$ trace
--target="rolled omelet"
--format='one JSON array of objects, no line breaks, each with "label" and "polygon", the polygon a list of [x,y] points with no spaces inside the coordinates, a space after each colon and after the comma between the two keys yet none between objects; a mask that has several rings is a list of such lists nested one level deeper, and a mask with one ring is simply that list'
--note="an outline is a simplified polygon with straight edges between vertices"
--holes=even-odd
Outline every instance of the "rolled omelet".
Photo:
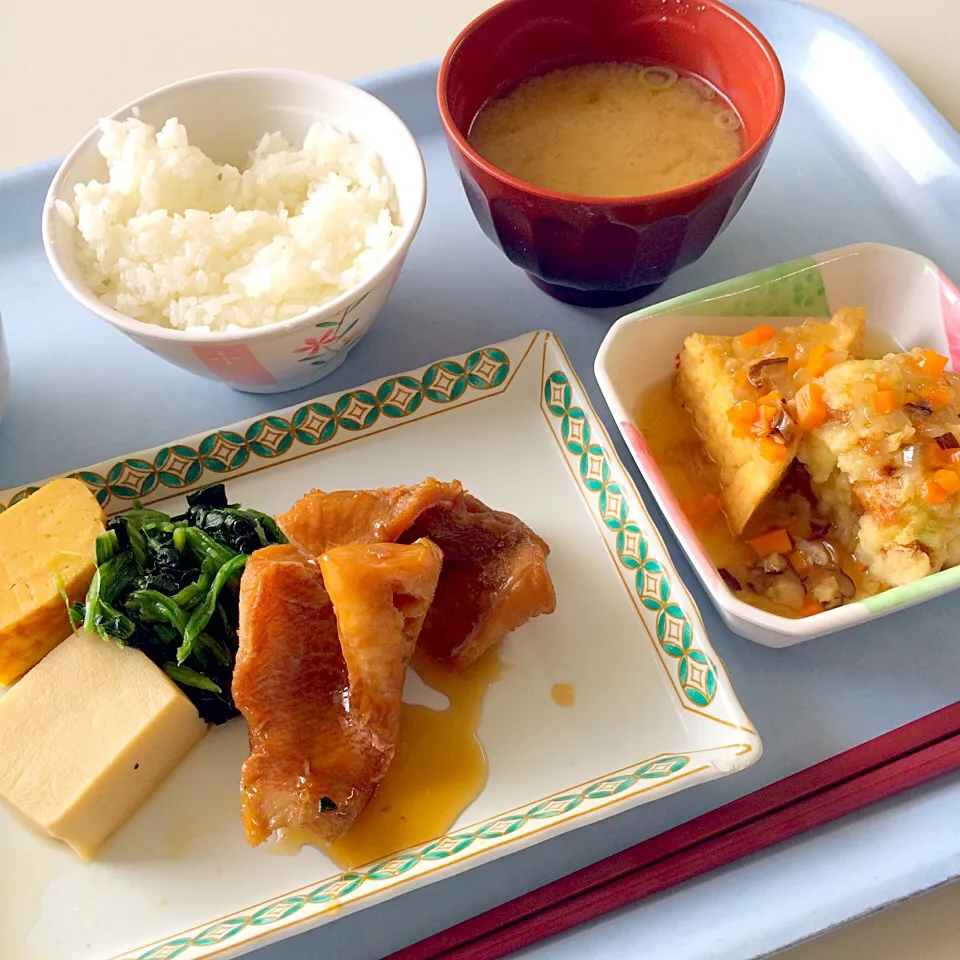
[{"label": "rolled omelet", "polygon": [[94,496],[81,481],[70,478],[59,478],[48,483],[31,495],[0,514],[0,685],[8,686],[29,670],[72,632],[67,609],[58,589],[58,577],[71,603],[83,599],[96,569],[96,537],[105,531],[105,513]]}]

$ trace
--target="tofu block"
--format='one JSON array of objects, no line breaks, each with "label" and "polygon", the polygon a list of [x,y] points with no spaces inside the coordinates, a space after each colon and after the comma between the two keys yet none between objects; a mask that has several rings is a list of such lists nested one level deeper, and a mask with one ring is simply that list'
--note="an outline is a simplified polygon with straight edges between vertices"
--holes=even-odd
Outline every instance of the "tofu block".
[{"label": "tofu block", "polygon": [[104,532],[105,514],[96,499],[84,484],[75,479],[63,478],[51,481],[29,497],[0,514],[0,685],[8,686],[29,670],[71,633],[72,629],[64,602],[58,592],[56,576],[59,572],[70,602],[83,600],[95,571],[95,544],[97,536]]},{"label": "tofu block", "polygon": [[[796,437],[787,443],[787,455],[778,461],[765,460],[752,439],[736,436],[727,413],[741,396],[743,382],[751,368],[759,361],[773,357],[786,357],[791,367],[801,352],[820,341],[834,350],[851,351],[859,348],[865,325],[865,310],[845,309],[837,312],[830,322],[811,319],[798,326],[785,328],[775,336],[752,347],[744,347],[737,337],[710,335],[696,333],[686,338],[680,358],[677,385],[678,398],[690,414],[709,454],[719,467],[722,486],[720,500],[733,532],[739,535],[762,502],[777,487],[796,456]],[[750,399],[758,399],[767,389],[752,389]]]},{"label": "tofu block", "polygon": [[742,365],[730,363],[732,355],[727,342],[732,338],[694,334],[686,339],[680,362],[678,381],[678,394],[683,405],[690,413],[712,459],[718,464],[721,482],[720,500],[733,532],[739,535],[759,505],[778,484],[795,457],[795,444],[789,444],[783,461],[774,462],[763,458],[750,438],[736,438],[726,412],[734,405],[736,393],[736,374]]},{"label": "tofu block", "polygon": [[38,829],[69,844],[81,859],[91,860],[109,837],[131,817],[206,732],[206,726],[191,701],[142,653],[81,632],[67,638],[0,700],[0,796]]}]

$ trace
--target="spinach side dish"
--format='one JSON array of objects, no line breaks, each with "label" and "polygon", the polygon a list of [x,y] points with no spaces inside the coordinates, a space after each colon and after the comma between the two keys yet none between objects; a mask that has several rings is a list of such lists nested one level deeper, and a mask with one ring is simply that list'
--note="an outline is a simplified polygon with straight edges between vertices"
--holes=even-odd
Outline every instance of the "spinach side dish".
[{"label": "spinach side dish", "polygon": [[84,602],[73,604],[69,611],[74,626],[113,642],[141,650],[178,685],[208,723],[220,724],[238,714],[231,697],[231,682],[237,648],[238,596],[241,575],[248,556],[261,547],[288,542],[273,518],[264,513],[228,503],[224,484],[214,484],[187,495],[188,511],[175,517],[133,501],[132,510],[110,519],[106,532],[96,539],[97,568]]}]

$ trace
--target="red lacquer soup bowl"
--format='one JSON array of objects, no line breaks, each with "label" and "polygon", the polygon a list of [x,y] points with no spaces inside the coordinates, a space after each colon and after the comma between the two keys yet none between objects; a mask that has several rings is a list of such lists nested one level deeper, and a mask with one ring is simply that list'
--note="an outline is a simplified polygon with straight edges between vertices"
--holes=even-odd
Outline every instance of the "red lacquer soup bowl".
[{"label": "red lacquer soup bowl", "polygon": [[[586,306],[618,305],[648,295],[674,271],[698,259],[740,208],[755,180],[768,151],[782,111],[785,87],[780,65],[769,43],[746,19],[714,0],[504,0],[473,21],[457,38],[442,61],[438,84],[438,102],[449,148],[475,216],[484,232],[543,289],[560,300]],[[712,176],[677,189],[653,195],[610,199],[559,193],[523,182],[490,164],[471,147],[467,137],[477,113],[491,98],[502,96],[524,79],[583,62],[632,61],[667,64],[706,79],[730,100],[744,122],[745,150],[738,159]]]}]

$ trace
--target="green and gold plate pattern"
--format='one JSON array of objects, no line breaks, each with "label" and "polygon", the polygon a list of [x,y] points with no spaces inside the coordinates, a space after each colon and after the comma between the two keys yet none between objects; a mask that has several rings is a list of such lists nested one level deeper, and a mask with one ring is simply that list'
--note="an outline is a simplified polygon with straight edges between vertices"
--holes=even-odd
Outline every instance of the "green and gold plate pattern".
[{"label": "green and gold plate pattern", "polygon": [[[285,410],[75,471],[111,515],[137,499],[174,509],[188,490],[223,479],[231,498],[276,513],[312,487],[341,490],[415,482],[427,475],[458,479],[489,504],[518,514],[549,542],[559,609],[522,627],[503,644],[504,676],[488,691],[480,734],[491,765],[488,785],[447,834],[348,871],[339,870],[315,849],[285,858],[245,846],[237,814],[237,777],[247,734],[240,720],[213,731],[111,844],[99,863],[84,867],[60,849],[37,840],[0,811],[0,843],[10,877],[43,876],[42,904],[28,940],[32,956],[45,960],[92,956],[136,960],[226,958],[625,809],[742,769],[757,761],[762,747],[706,634],[695,606],[560,344],[552,334],[539,331]],[[561,708],[549,696],[553,683],[574,683],[575,706]],[[31,494],[35,485],[0,492],[0,510]],[[63,944],[84,943],[86,952]]]}]

